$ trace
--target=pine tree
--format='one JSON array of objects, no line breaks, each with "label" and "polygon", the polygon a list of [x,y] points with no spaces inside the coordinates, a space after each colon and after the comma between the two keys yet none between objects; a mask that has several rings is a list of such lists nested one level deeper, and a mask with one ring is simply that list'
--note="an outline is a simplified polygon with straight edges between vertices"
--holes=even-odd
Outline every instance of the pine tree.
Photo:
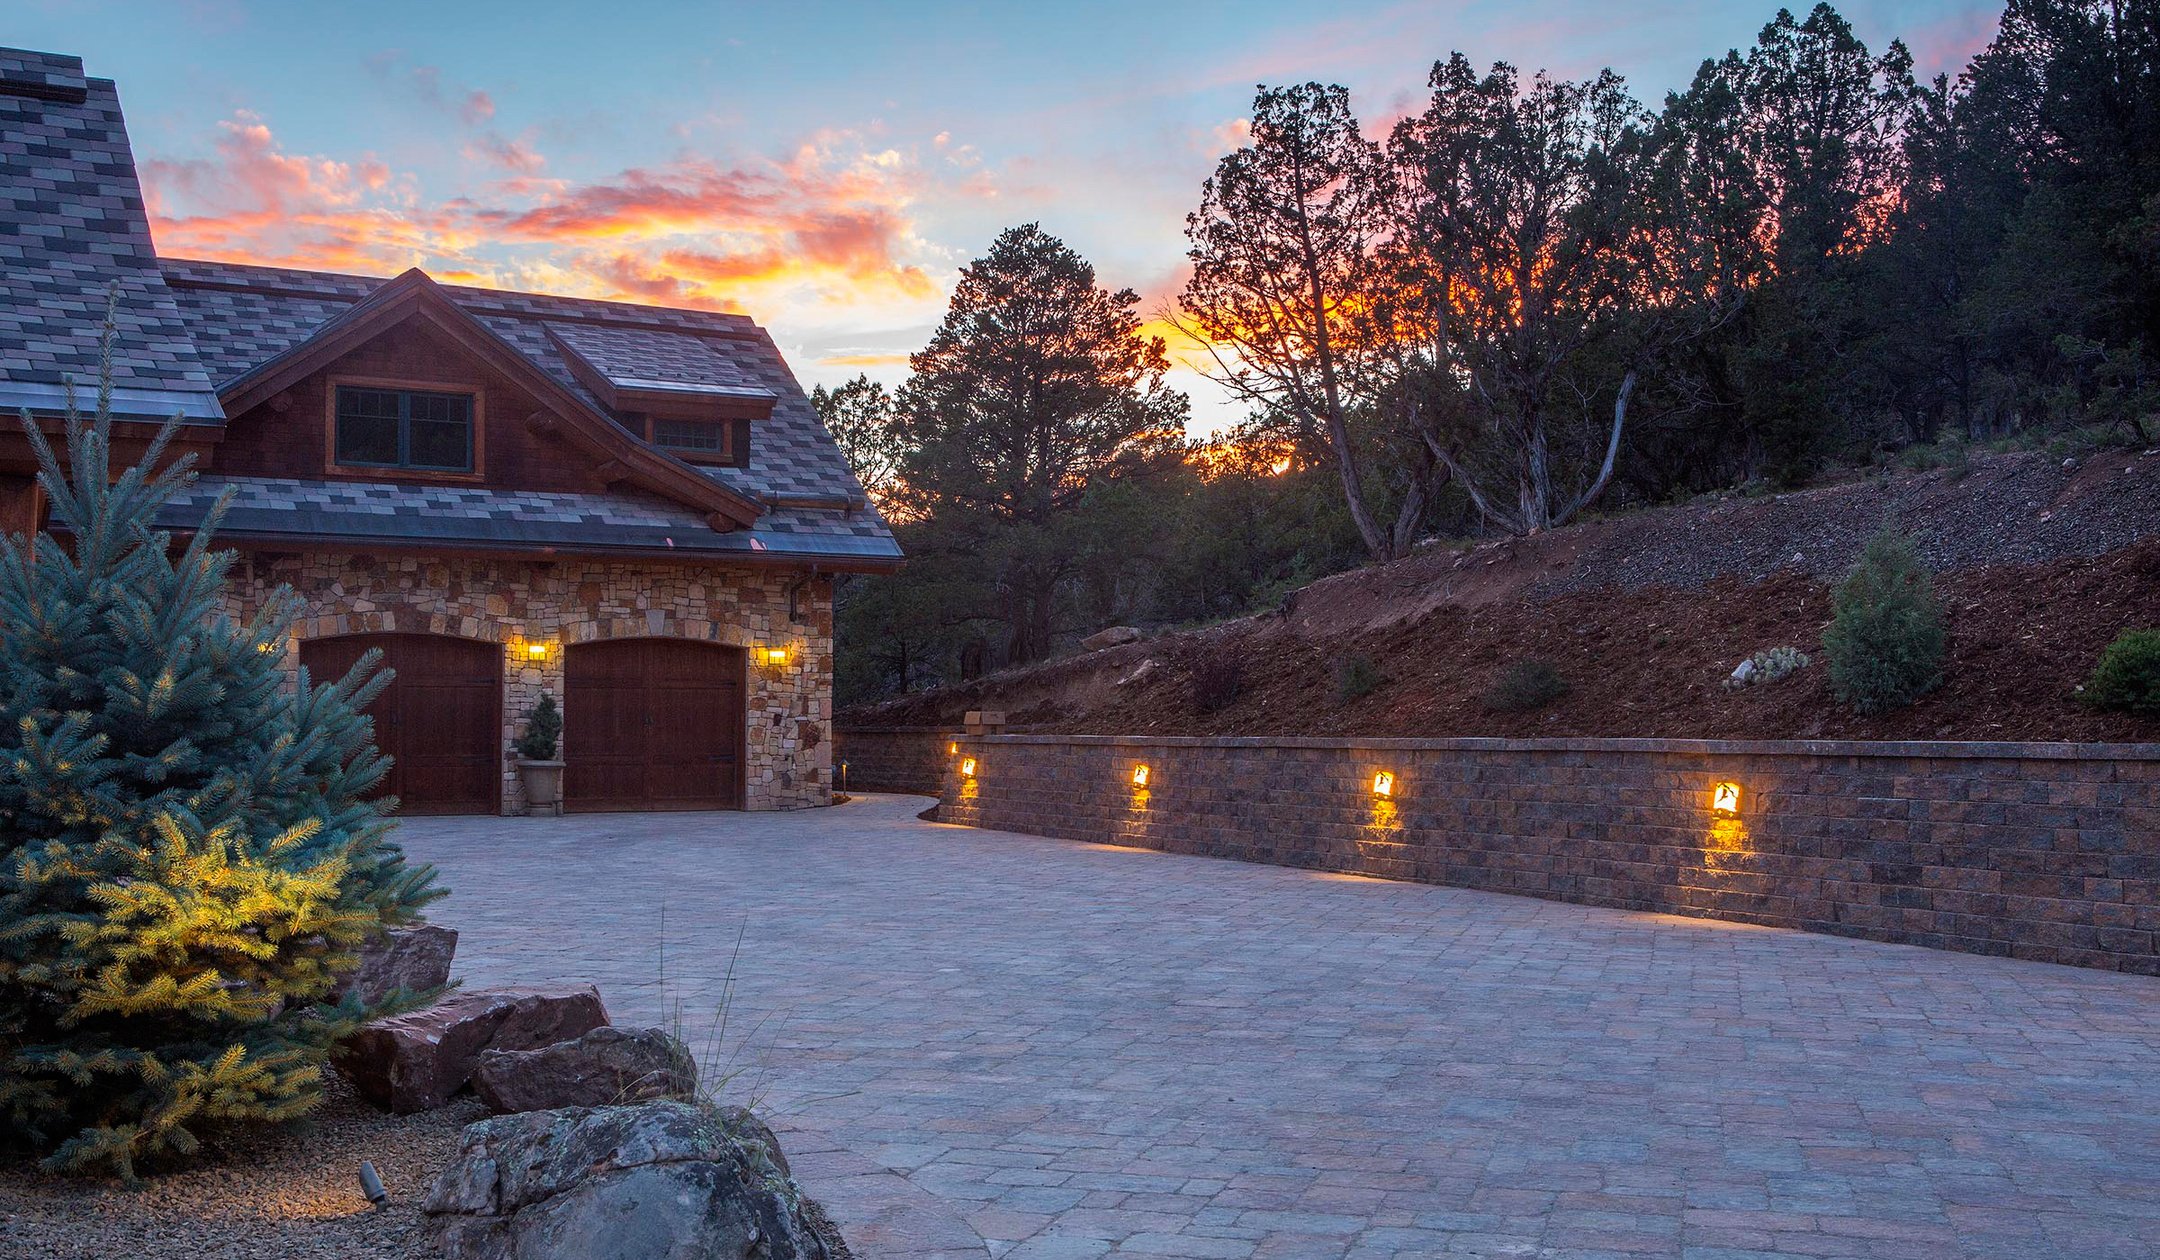
[{"label": "pine tree", "polygon": [[0,545],[0,1111],[9,1139],[61,1170],[111,1169],[132,1180],[138,1160],[191,1154],[208,1128],[296,1118],[317,1103],[328,1050],[366,1015],[357,998],[327,1000],[365,939],[439,896],[431,867],[410,868],[389,835],[388,803],[366,798],[387,770],[362,709],[388,679],[369,658],[339,681],[288,683],[277,658],[296,603],[283,589],[241,625],[220,604],[233,553],[211,550],[212,517],[180,550],[152,525],[157,510],[191,479],[188,456],[160,465],[175,428],[168,424],[134,467],[111,477],[109,379],[93,419],[67,415],[64,468],[35,424],[24,419],[61,541],[46,533]]}]

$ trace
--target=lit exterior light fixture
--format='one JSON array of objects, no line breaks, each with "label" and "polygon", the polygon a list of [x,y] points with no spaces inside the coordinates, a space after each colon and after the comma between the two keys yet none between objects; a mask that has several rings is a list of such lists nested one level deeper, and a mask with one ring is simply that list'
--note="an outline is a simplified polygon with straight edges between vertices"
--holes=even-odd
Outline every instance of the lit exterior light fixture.
[{"label": "lit exterior light fixture", "polygon": [[1395,781],[1395,777],[1392,772],[1383,770],[1376,773],[1373,780],[1372,787],[1373,794],[1378,797],[1385,798],[1392,797]]},{"label": "lit exterior light fixture", "polygon": [[965,777],[971,778],[975,776],[977,768],[977,762],[975,758],[970,757],[963,760],[960,767],[961,774]]},{"label": "lit exterior light fixture", "polygon": [[1714,814],[1725,817],[1737,817],[1740,811],[1741,789],[1739,783],[1728,781],[1721,781],[1714,785],[1712,795],[1712,810]]},{"label": "lit exterior light fixture", "polygon": [[767,647],[762,653],[765,663],[769,666],[776,668],[786,666],[788,659],[788,650],[784,647]]},{"label": "lit exterior light fixture", "polygon": [[545,642],[536,641],[525,644],[525,656],[532,661],[544,661],[548,655],[548,647]]},{"label": "lit exterior light fixture", "polygon": [[957,755],[959,752],[959,745],[957,741],[951,741],[948,746],[948,755]]},{"label": "lit exterior light fixture", "polygon": [[1135,766],[1132,772],[1131,780],[1134,787],[1148,787],[1150,776],[1150,767],[1143,763]]}]

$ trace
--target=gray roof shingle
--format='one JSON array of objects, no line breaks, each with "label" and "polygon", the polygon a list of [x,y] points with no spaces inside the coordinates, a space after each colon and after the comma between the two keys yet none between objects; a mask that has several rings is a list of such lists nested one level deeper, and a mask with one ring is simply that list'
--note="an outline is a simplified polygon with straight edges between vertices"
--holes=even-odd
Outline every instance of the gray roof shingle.
[{"label": "gray roof shingle", "polygon": [[333,539],[351,543],[415,541],[519,550],[568,550],[584,553],[676,554],[699,558],[749,557],[884,561],[901,554],[887,529],[874,513],[788,508],[770,510],[751,528],[717,533],[696,510],[645,492],[563,493],[358,481],[204,475],[163,506],[158,526],[183,530],[200,525],[221,494],[230,496],[220,532],[257,539]]},{"label": "gray roof shingle", "polygon": [[87,408],[98,384],[101,332],[110,301],[115,322],[112,371],[116,414],[163,419],[175,414],[210,424],[223,419],[212,381],[159,269],[115,87],[111,81],[84,77],[79,58],[0,48],[0,408],[57,411],[71,385]]}]

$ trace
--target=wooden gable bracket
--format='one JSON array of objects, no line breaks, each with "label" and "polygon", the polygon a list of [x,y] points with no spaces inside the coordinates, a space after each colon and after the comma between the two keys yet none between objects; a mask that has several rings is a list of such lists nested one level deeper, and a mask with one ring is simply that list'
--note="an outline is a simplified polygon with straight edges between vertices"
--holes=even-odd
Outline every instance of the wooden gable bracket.
[{"label": "wooden gable bracket", "polygon": [[593,475],[603,487],[611,487],[632,479],[632,471],[619,459],[610,459],[592,468]]},{"label": "wooden gable bracket", "polygon": [[606,485],[624,481],[701,511],[710,520],[721,520],[730,529],[756,523],[765,505],[710,478],[634,436],[561,383],[458,304],[424,272],[411,268],[317,328],[313,335],[228,382],[219,392],[227,414],[234,416],[263,403],[408,318],[422,318],[477,359],[504,373],[542,402],[545,409],[526,418],[529,425],[570,442],[604,466],[621,468]]}]

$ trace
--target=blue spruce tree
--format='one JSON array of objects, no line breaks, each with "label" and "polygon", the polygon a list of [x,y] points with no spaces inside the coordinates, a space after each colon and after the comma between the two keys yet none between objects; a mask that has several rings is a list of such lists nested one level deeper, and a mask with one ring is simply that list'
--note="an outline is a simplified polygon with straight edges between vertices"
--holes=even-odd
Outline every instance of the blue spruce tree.
[{"label": "blue spruce tree", "polygon": [[0,546],[0,1111],[10,1143],[42,1155],[49,1169],[111,1169],[132,1180],[138,1161],[187,1155],[219,1128],[293,1119],[316,1105],[329,1048],[367,1015],[356,998],[329,1000],[364,940],[438,897],[432,868],[410,868],[389,835],[388,802],[367,799],[387,770],[362,709],[388,678],[368,659],[339,681],[288,680],[278,658],[296,603],[283,589],[244,625],[226,613],[221,597],[233,554],[211,549],[211,520],[180,548],[152,525],[159,507],[192,478],[187,457],[164,463],[170,424],[132,468],[111,476],[109,379],[94,417],[67,416],[64,465],[26,417],[57,531]]}]

